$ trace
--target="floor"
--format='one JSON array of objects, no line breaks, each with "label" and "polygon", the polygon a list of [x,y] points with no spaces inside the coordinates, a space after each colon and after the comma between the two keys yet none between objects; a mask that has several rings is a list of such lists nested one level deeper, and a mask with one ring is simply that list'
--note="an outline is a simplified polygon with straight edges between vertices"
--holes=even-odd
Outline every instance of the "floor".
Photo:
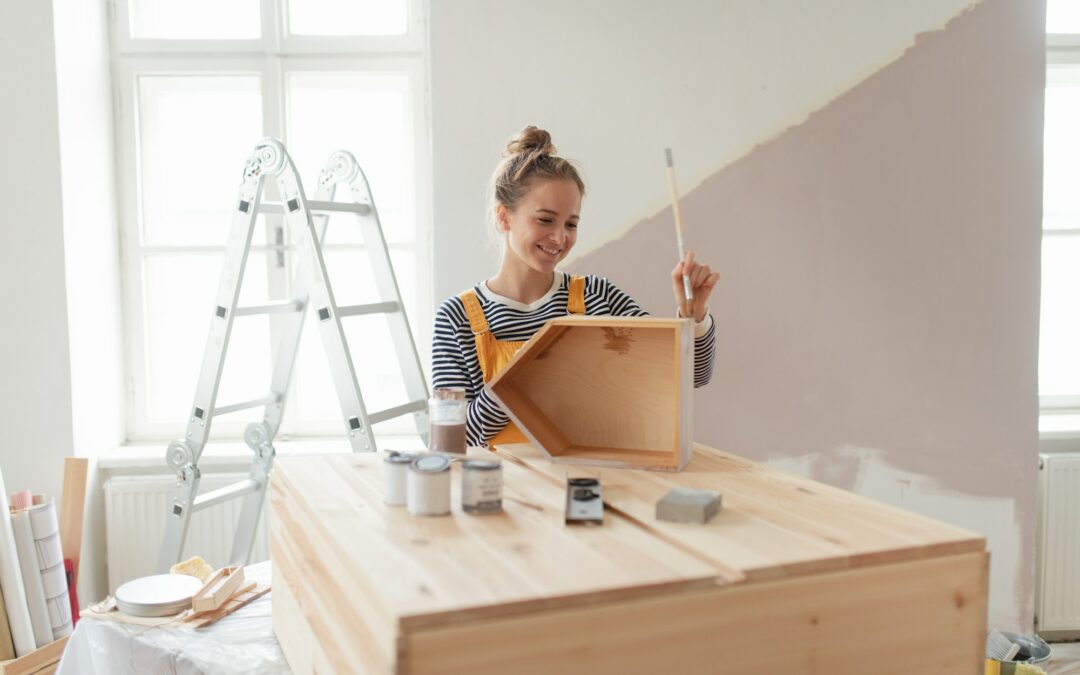
[{"label": "floor", "polygon": [[1070,643],[1055,643],[1051,645],[1052,649],[1050,661],[1043,667],[1049,675],[1080,675],[1080,642],[1072,642]]}]

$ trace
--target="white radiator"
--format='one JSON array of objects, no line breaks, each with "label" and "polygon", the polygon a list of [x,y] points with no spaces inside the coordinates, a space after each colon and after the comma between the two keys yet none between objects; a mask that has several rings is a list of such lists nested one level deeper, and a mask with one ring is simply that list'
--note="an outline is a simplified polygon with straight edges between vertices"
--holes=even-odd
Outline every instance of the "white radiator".
[{"label": "white radiator", "polygon": [[1037,573],[1035,606],[1037,630],[1041,633],[1049,633],[1064,637],[1066,633],[1080,635],[1080,453],[1064,454],[1040,454],[1039,491],[1039,514],[1037,536]]},{"label": "white radiator", "polygon": [[[104,483],[106,518],[109,592],[113,593],[119,584],[134,578],[156,573],[156,567],[175,478],[163,476],[116,476]],[[216,505],[193,514],[181,558],[199,555],[217,569],[227,563],[243,498],[239,498]],[[268,511],[265,502],[249,563],[269,559]],[[200,485],[200,493],[222,487],[244,478],[245,474],[203,475]]]}]

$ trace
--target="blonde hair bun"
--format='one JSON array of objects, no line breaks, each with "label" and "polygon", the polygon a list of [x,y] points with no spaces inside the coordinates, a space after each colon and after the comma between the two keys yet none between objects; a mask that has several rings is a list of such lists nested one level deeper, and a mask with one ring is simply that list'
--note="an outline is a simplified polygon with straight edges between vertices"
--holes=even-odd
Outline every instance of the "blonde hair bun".
[{"label": "blonde hair bun", "polygon": [[520,132],[508,143],[504,152],[504,157],[510,157],[527,154],[546,155],[554,155],[557,151],[551,140],[551,135],[546,131],[535,126],[529,125]]}]

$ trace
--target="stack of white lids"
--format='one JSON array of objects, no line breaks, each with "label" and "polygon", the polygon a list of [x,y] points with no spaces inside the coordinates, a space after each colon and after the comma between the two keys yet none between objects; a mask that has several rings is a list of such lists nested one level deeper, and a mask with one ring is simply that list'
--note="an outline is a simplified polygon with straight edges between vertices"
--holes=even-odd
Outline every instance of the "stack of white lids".
[{"label": "stack of white lids", "polygon": [[115,593],[117,609],[132,616],[157,617],[175,615],[190,607],[192,596],[204,585],[198,578],[184,574],[160,574],[135,579],[120,586]]}]

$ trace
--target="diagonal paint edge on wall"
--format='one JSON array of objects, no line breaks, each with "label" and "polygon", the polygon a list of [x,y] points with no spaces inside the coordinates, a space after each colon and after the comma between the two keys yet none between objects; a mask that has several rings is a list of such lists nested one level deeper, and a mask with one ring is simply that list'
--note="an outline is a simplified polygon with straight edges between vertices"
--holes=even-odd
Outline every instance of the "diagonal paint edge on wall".
[{"label": "diagonal paint edge on wall", "polygon": [[[913,35],[910,41],[884,59],[868,64],[868,68],[841,86],[829,91],[823,91],[817,100],[807,107],[807,111],[786,125],[763,138],[751,140],[746,144],[745,148],[711,170],[679,184],[680,196],[686,196],[698,189],[715,174],[743,159],[788,133],[808,123],[814,115],[841,99],[883,70],[888,68],[917,48],[931,35],[949,30],[954,23],[986,0],[972,0],[945,21]],[[564,264],[573,265],[586,256],[627,235],[631,230],[665,212],[671,213],[671,202],[659,200],[646,210],[647,215],[635,221],[631,221],[612,228],[607,237],[584,248],[577,248],[569,255]]]}]

